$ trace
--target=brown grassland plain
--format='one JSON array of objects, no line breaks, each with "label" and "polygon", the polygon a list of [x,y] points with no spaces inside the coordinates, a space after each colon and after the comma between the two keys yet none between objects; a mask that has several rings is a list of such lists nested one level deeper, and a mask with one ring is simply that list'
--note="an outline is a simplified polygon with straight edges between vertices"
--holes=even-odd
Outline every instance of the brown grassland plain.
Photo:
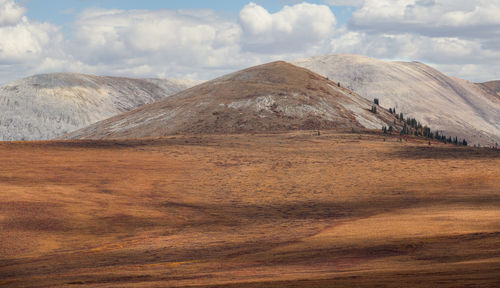
[{"label": "brown grassland plain", "polygon": [[170,287],[189,286],[212,287],[500,287],[500,152],[482,148],[458,147],[413,139],[399,143],[399,138],[366,133],[323,132],[319,137],[304,131],[291,133],[183,136],[146,140],[32,142],[2,143],[0,149],[0,287]]}]

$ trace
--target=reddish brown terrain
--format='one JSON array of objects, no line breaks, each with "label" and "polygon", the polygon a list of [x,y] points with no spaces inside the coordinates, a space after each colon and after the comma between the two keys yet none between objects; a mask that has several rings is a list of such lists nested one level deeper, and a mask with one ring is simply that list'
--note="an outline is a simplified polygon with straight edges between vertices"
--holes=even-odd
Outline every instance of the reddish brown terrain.
[{"label": "reddish brown terrain", "polygon": [[0,287],[386,287],[500,287],[500,152],[483,148],[459,147],[410,138],[401,142],[399,138],[367,133],[363,134],[323,131],[319,137],[309,130],[275,134],[257,134],[178,136],[148,140],[138,140],[0,143]]}]

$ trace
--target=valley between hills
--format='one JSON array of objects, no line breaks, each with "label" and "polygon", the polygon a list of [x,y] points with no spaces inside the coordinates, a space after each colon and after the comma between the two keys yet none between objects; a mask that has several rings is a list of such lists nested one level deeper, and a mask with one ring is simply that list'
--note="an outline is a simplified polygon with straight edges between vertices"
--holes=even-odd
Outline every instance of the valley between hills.
[{"label": "valley between hills", "polygon": [[492,149],[456,146],[414,137],[401,141],[399,137],[366,130],[346,131],[336,130],[302,131],[260,133],[179,135],[148,139],[47,141],[43,142],[0,142],[0,173],[2,196],[0,203],[0,287],[446,287],[498,287],[500,266],[500,152]]}]

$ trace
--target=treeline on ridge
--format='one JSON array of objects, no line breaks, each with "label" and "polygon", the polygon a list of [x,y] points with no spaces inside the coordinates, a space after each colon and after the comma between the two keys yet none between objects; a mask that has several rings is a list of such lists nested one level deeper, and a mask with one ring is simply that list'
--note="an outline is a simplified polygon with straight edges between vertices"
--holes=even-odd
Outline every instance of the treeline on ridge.
[{"label": "treeline on ridge", "polygon": [[[447,143],[458,145],[467,146],[468,144],[466,139],[459,140],[458,137],[447,136],[438,132],[440,131],[433,131],[430,127],[421,124],[421,122],[415,119],[410,117],[404,118],[404,115],[401,111],[398,115],[395,108],[389,108],[389,113],[395,115],[394,125],[397,120],[404,125],[400,132],[400,136],[407,135],[413,135],[419,137],[423,137]],[[392,134],[394,130],[394,126],[388,126],[390,127],[383,126],[382,130],[384,134],[388,133]],[[379,105],[378,98],[374,100],[374,105]]]}]

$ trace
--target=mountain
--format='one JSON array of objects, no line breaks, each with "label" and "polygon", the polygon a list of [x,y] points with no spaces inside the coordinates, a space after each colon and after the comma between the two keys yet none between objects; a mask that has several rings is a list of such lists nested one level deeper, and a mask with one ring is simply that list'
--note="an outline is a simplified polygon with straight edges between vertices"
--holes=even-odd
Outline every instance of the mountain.
[{"label": "mountain", "polygon": [[[435,130],[441,131],[446,135],[467,139],[470,144],[493,145],[500,140],[500,97],[498,97],[498,85],[488,84],[483,85],[456,78],[450,77],[424,64],[416,62],[387,62],[367,57],[355,55],[327,55],[295,60],[293,64],[309,69],[319,74],[339,82],[344,86],[354,91],[367,99],[379,98],[381,107],[395,107],[397,113],[403,112],[405,116],[414,117]],[[494,95],[491,88],[486,89],[483,87],[492,87],[497,91]]]},{"label": "mountain", "polygon": [[497,81],[491,81],[483,83],[479,83],[477,84],[481,86],[485,89],[490,93],[496,95],[500,97],[500,80],[495,80]]},{"label": "mountain", "polygon": [[382,109],[376,114],[371,113],[372,102],[367,100],[347,89],[338,87],[336,83],[306,69],[281,61],[250,68],[221,77],[150,104],[100,122],[65,136],[72,139],[135,138],[156,137],[177,134],[263,132],[303,129],[364,128],[380,129],[383,125],[392,125],[395,117]]},{"label": "mountain", "polygon": [[19,80],[0,87],[0,140],[39,140],[57,137],[99,121],[176,93],[199,83],[199,81],[183,80],[137,79],[110,77],[102,77],[90,75],[66,73],[38,75]]}]

